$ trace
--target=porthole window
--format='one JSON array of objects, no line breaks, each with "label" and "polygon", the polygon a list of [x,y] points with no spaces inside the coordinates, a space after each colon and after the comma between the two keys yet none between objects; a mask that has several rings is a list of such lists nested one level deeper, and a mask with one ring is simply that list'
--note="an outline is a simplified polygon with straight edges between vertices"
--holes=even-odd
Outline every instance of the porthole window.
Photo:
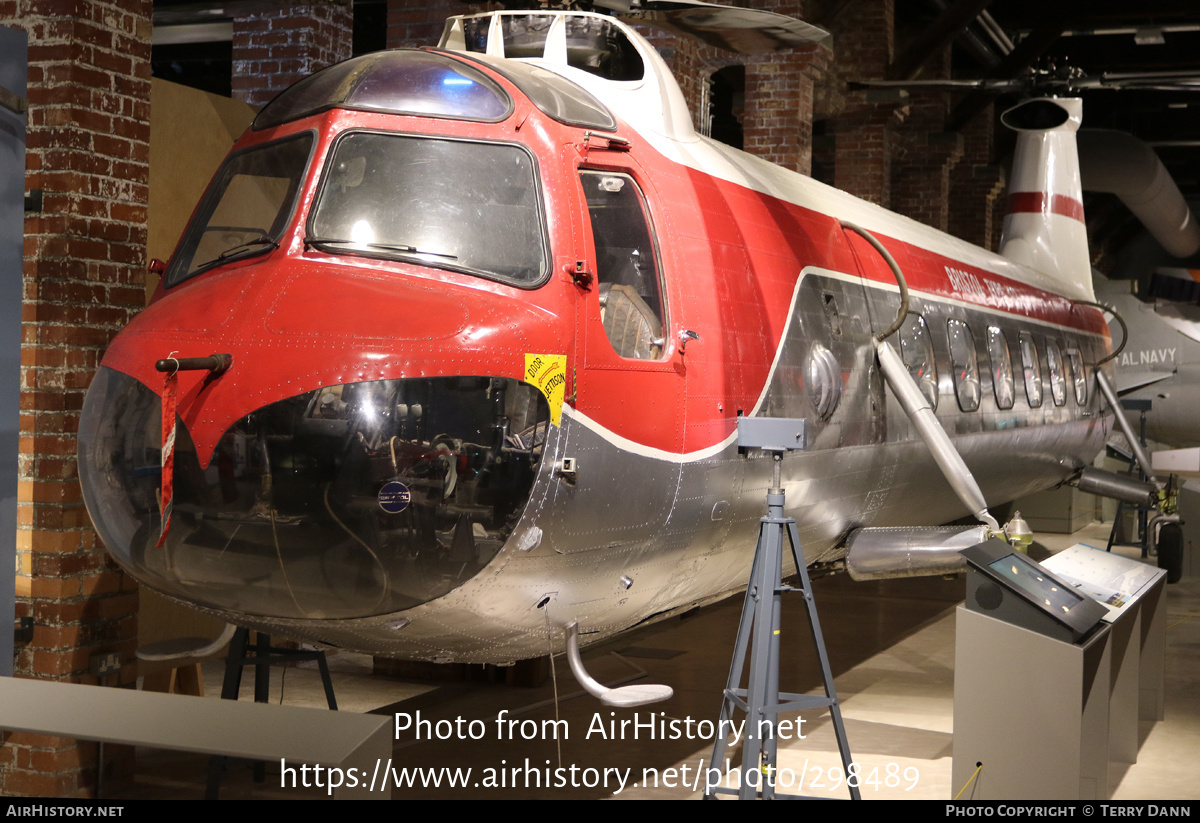
[{"label": "porthole window", "polygon": [[936,410],[938,401],[937,374],[932,343],[926,323],[921,315],[909,312],[900,331],[901,356],[913,379],[933,410]]},{"label": "porthole window", "polygon": [[1036,347],[1032,336],[1026,332],[1021,332],[1019,340],[1027,402],[1031,408],[1039,408],[1042,403],[1042,381],[1040,367]]},{"label": "porthole window", "polygon": [[956,396],[961,410],[969,413],[978,409],[981,396],[977,357],[973,335],[966,323],[952,319],[948,321],[949,344]]},{"label": "porthole window", "polygon": [[1059,347],[1055,342],[1048,339],[1046,343],[1047,351],[1047,363],[1050,379],[1051,395],[1056,406],[1063,406],[1066,400],[1065,377],[1062,358]]},{"label": "porthole window", "polygon": [[842,391],[841,371],[832,352],[824,346],[818,343],[811,348],[805,364],[804,378],[807,395],[817,415],[823,419],[827,419],[837,407]]},{"label": "porthole window", "polygon": [[996,327],[989,327],[987,331],[987,343],[992,372],[995,397],[998,408],[1005,410],[1011,409],[1014,404],[1015,393],[1012,363],[1007,341],[1003,331]]}]

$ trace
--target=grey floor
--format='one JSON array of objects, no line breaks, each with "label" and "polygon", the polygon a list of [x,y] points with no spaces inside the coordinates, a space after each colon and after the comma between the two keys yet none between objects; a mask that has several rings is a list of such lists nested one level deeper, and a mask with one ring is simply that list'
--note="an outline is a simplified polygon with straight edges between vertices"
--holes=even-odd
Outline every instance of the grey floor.
[{"label": "grey floor", "polygon": [[[741,606],[741,597],[637,631],[583,655],[592,674],[603,683],[656,682],[672,685],[676,696],[664,703],[635,710],[610,710],[580,690],[563,659],[555,659],[555,677],[538,688],[491,682],[434,683],[373,675],[369,657],[342,653],[329,657],[341,710],[406,715],[430,721],[482,721],[480,739],[452,735],[446,740],[418,740],[406,732],[395,742],[393,769],[471,769],[470,783],[494,782],[497,786],[460,788],[409,786],[393,791],[394,799],[459,797],[616,799],[697,798],[696,769],[711,754],[711,743],[687,732],[702,721],[716,720]],[[840,575],[813,582],[852,751],[865,776],[863,799],[950,799],[961,787],[950,785],[953,742],[954,611],[964,592],[962,578],[855,583]],[[1121,800],[1200,799],[1193,760],[1200,747],[1200,578],[1186,578],[1168,589],[1166,720],[1142,725],[1138,763],[1110,765],[1111,798]],[[113,788],[114,798],[202,798],[208,762],[197,756],[139,749],[133,781]],[[805,712],[801,738],[780,745],[780,774],[807,775],[804,793],[847,797],[838,779],[839,754],[826,716]],[[799,599],[784,605],[782,689],[799,693],[820,687],[818,670]],[[222,798],[317,799],[323,791],[280,786],[280,764],[268,764],[265,782],[253,783],[249,765],[231,765],[223,781]],[[317,670],[304,664],[288,669],[281,685],[284,704],[324,706]],[[1077,542],[1104,547],[1109,527],[1095,524],[1072,536],[1038,535],[1040,548],[1053,553]],[[219,695],[221,670],[216,661],[204,669],[209,696]],[[515,721],[508,739],[499,739],[495,719],[502,714]],[[252,698],[253,671],[248,669],[242,687],[243,700]],[[566,740],[541,734],[558,718]],[[273,702],[280,701],[281,679],[277,669],[270,683]],[[581,786],[554,787],[556,773]],[[643,723],[634,740],[633,720]]]}]

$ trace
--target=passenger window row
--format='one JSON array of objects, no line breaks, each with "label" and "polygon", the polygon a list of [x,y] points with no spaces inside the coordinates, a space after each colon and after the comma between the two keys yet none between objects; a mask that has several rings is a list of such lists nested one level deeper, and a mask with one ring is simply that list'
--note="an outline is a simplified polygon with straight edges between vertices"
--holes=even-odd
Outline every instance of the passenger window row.
[{"label": "passenger window row", "polygon": [[[947,338],[954,389],[959,408],[964,412],[978,411],[982,397],[978,357],[974,335],[968,323],[952,318],[947,320]],[[928,326],[921,314],[910,312],[899,332],[901,355],[913,378],[932,408],[936,410],[938,399],[937,365]],[[1080,407],[1087,404],[1087,379],[1083,358],[1078,346],[1069,346],[1064,352],[1056,341],[1043,337],[1041,345],[1045,352],[1051,398],[1056,406],[1066,405],[1068,375],[1073,387],[1076,402]],[[1014,408],[1016,397],[1013,360],[1007,334],[998,327],[988,325],[986,332],[986,345],[997,409],[1008,410]],[[1026,402],[1030,408],[1040,408],[1043,401],[1043,380],[1037,345],[1032,334],[1022,331],[1019,335],[1018,343]]]}]

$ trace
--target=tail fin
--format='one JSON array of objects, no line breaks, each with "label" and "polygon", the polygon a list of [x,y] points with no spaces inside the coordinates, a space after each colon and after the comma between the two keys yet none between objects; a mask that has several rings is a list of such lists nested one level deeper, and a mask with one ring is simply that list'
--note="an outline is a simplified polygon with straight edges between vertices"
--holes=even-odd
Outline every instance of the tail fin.
[{"label": "tail fin", "polygon": [[1081,120],[1082,102],[1075,98],[1050,99],[1043,98],[1026,101],[1002,114],[1002,123],[1018,132],[1009,193],[1008,213],[1004,220],[1000,253],[1011,260],[1039,271],[1058,284],[1067,296],[1093,300],[1091,266],[1084,218],[1076,136]]}]

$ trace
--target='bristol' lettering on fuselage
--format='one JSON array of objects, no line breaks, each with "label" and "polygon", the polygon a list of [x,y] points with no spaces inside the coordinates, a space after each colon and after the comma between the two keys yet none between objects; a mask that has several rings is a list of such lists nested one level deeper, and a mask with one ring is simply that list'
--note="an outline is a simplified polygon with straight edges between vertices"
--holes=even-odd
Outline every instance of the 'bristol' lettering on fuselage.
[{"label": "'bristol' lettering on fuselage", "polygon": [[987,293],[977,277],[973,274],[963,270],[950,267],[944,267],[953,289],[961,293],[986,297]]}]

